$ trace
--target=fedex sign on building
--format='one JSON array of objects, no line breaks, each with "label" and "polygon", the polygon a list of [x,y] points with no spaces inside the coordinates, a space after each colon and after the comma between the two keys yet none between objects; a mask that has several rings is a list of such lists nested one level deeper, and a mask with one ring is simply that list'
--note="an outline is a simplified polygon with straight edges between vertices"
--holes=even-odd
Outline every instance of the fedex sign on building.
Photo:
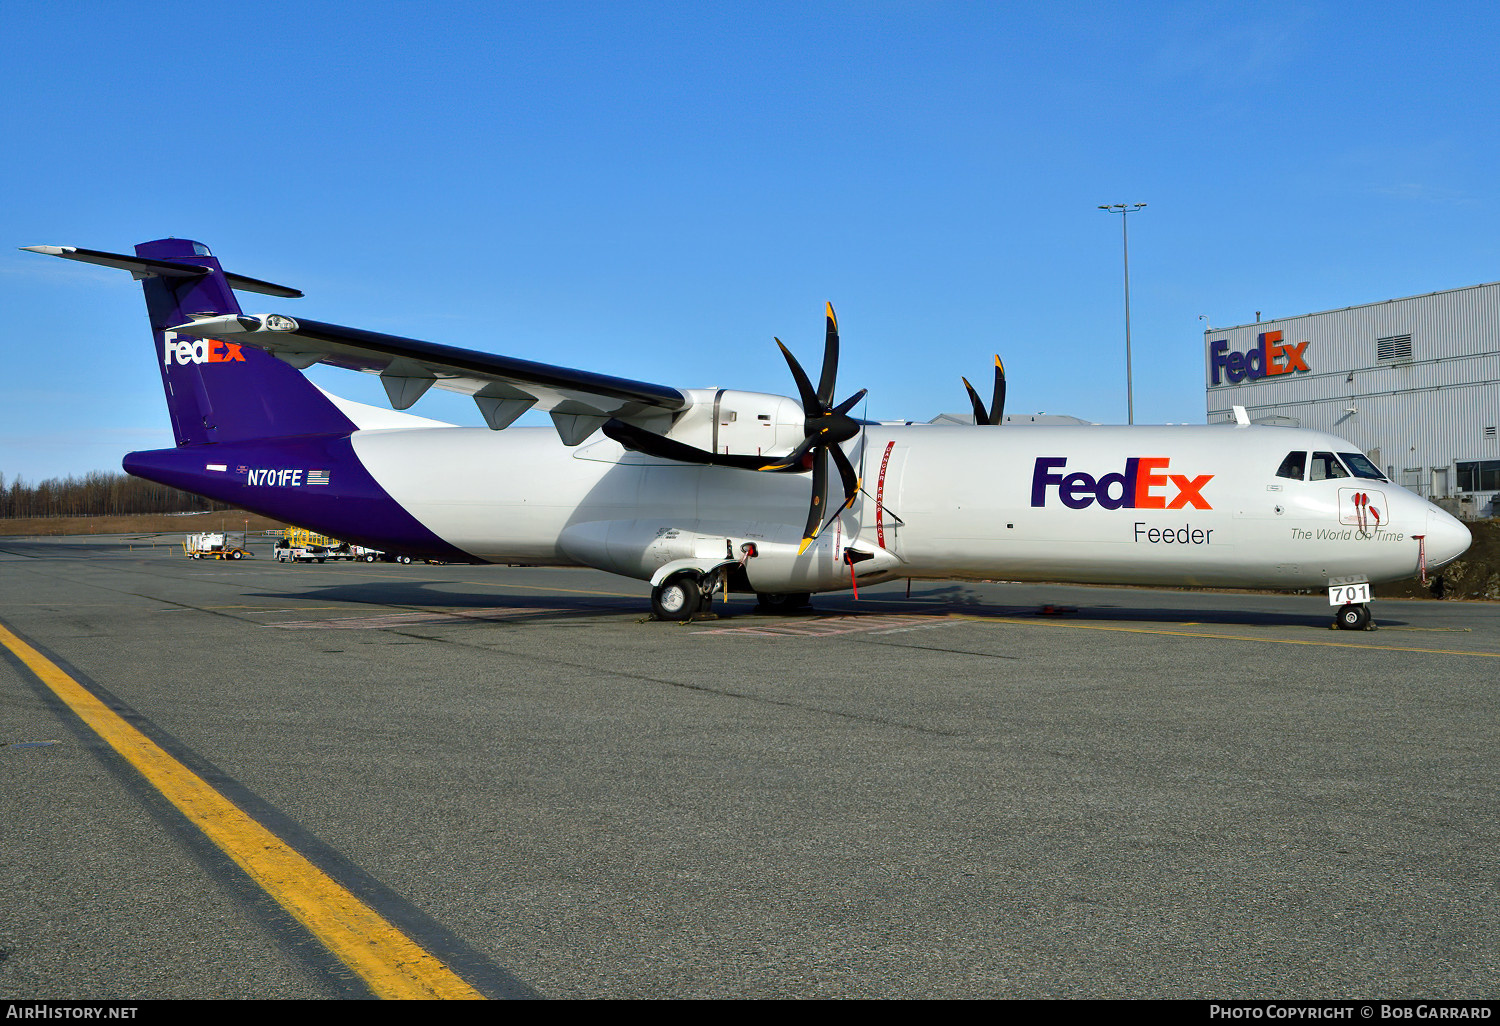
[{"label": "fedex sign on building", "polygon": [[1259,333],[1257,344],[1246,352],[1230,351],[1228,339],[1220,339],[1209,343],[1210,386],[1217,386],[1226,381],[1237,384],[1245,381],[1309,371],[1306,352],[1310,342],[1283,344],[1283,331],[1271,331]]}]

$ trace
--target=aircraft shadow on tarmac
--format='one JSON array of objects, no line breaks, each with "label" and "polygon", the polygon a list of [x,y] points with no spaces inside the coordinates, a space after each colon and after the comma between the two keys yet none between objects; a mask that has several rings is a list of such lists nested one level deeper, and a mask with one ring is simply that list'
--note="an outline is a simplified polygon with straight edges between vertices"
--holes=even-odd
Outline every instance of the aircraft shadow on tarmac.
[{"label": "aircraft shadow on tarmac", "polygon": [[[994,603],[961,585],[954,586],[926,590],[913,596],[913,607],[931,608],[931,603],[936,601],[956,612],[979,616],[1016,617],[1117,623],[1140,622],[1158,624],[1182,624],[1259,627],[1306,627],[1327,629],[1333,621],[1333,611],[1310,613],[1294,609],[1256,609],[1245,606],[1236,607],[1234,594],[1219,595],[1217,604],[1209,605],[1209,596],[1205,594],[1205,606],[1149,606],[1111,602],[1106,599],[1119,592],[1103,591],[1096,601],[1079,602],[1077,594],[1068,594],[1056,601],[1044,599],[1033,603]],[[1392,626],[1405,626],[1406,621],[1386,615],[1377,604],[1373,607],[1376,623]],[[1037,593],[1044,593],[1046,589],[1036,588]],[[1268,597],[1256,594],[1256,600]]]},{"label": "aircraft shadow on tarmac", "polygon": [[[770,614],[780,619],[834,616],[959,613],[978,617],[1053,619],[1061,621],[1255,627],[1329,628],[1333,612],[1309,613],[1286,609],[1234,608],[1232,594],[1219,606],[1149,606],[1101,601],[1079,603],[1071,593],[1058,601],[994,602],[962,585],[917,591],[907,600],[880,595],[878,603],[857,600],[848,593],[814,595],[812,604],[793,613]],[[522,587],[502,593],[460,590],[450,583],[426,581],[382,581],[361,583],[347,582],[271,591],[246,592],[247,597],[370,607],[372,613],[378,608],[449,610],[471,616],[513,611],[529,620],[586,617],[612,617],[650,612],[647,597],[559,592],[529,593]],[[719,619],[760,618],[768,615],[757,609],[750,595],[736,595],[727,603],[716,601],[711,609]],[[1376,622],[1395,627],[1406,622],[1382,614],[1377,606]]]}]

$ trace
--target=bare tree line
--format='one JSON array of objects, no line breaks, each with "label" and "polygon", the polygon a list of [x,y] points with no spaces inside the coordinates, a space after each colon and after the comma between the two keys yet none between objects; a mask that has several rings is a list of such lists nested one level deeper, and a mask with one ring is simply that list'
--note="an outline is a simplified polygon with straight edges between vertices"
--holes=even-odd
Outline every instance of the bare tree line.
[{"label": "bare tree line", "polygon": [[7,484],[5,475],[0,472],[0,519],[18,518],[94,516],[210,511],[232,508],[197,495],[118,472],[94,471],[79,477],[51,478],[32,485],[18,476]]}]

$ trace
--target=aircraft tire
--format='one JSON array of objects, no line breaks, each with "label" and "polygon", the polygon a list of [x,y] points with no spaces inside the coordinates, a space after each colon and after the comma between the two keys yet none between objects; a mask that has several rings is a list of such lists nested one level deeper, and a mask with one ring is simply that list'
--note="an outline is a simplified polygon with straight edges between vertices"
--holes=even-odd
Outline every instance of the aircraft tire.
[{"label": "aircraft tire", "polygon": [[1365,630],[1370,623],[1371,615],[1368,606],[1364,604],[1349,604],[1340,608],[1335,619],[1340,630]]},{"label": "aircraft tire", "polygon": [[683,573],[671,577],[653,589],[651,598],[653,614],[660,620],[683,621],[690,619],[700,608],[703,602],[702,591],[694,575]]}]

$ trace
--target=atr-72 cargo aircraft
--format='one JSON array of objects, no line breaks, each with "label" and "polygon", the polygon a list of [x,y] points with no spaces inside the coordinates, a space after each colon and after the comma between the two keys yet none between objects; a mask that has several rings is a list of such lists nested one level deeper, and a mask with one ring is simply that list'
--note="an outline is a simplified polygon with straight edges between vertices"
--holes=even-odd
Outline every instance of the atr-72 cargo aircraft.
[{"label": "atr-72 cargo aircraft", "polygon": [[[1370,584],[1438,568],[1467,549],[1471,534],[1457,519],[1391,482],[1346,440],[1320,432],[1241,425],[1204,427],[1002,426],[1004,377],[997,358],[994,406],[987,410],[971,388],[975,427],[866,423],[849,416],[863,391],[836,403],[838,328],[829,306],[823,364],[816,388],[784,345],[798,398],[723,389],[682,389],[397,337],[279,314],[243,315],[235,290],[295,299],[297,290],[224,272],[205,245],[168,238],[137,245],[134,256],[63,247],[27,247],[37,252],[129,270],[142,283],[177,447],[126,455],[127,472],[364,545],[446,561],[584,565],[651,582],[653,610],[662,618],[685,619],[706,608],[719,584],[758,595],[765,606],[796,607],[812,593],[905,577],[1303,589],[1327,587],[1341,627],[1365,627]],[[316,362],[380,375],[393,410],[351,402],[322,391],[300,372]],[[488,427],[462,428],[403,413],[432,385],[472,395]],[[554,427],[511,427],[530,408],[549,412]]]}]

